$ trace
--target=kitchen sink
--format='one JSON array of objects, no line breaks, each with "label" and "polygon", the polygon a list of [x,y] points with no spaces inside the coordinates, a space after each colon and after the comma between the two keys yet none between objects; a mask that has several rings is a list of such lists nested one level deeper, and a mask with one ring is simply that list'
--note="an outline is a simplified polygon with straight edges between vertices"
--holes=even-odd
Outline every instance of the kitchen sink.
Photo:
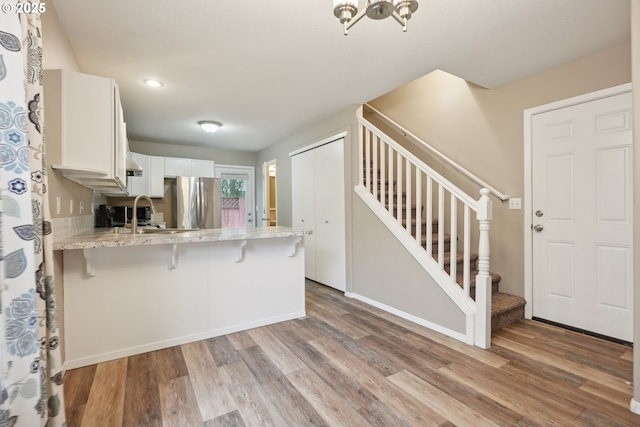
[{"label": "kitchen sink", "polygon": [[193,229],[164,228],[139,228],[138,231],[139,234],[175,234],[193,231],[197,231]]}]

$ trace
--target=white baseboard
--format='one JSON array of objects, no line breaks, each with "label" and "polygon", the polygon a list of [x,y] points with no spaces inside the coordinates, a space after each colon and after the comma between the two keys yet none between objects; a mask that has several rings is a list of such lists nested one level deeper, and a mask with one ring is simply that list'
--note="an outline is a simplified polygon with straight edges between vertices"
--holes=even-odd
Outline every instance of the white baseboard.
[{"label": "white baseboard", "polygon": [[640,401],[636,400],[633,398],[632,397],[630,404],[630,409],[633,413],[640,414]]},{"label": "white baseboard", "polygon": [[345,292],[345,296],[351,298],[361,301],[395,315],[442,334],[458,340],[467,343],[467,336],[463,333],[458,332],[434,323],[424,319],[379,302],[355,293]]},{"label": "white baseboard", "polygon": [[93,355],[64,361],[63,368],[64,371],[116,359],[158,350],[224,335],[259,327],[290,320],[302,318],[306,316],[306,310],[301,311],[264,319],[256,321],[213,330],[168,340],[160,341],[123,349],[111,352]]}]

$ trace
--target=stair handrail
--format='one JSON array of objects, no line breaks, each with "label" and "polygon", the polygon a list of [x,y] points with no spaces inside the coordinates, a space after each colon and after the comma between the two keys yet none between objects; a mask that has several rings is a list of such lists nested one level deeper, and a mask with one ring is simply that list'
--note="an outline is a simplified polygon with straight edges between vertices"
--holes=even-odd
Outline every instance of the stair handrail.
[{"label": "stair handrail", "polygon": [[369,104],[363,104],[372,112],[397,131],[401,133],[405,137],[420,145],[427,149],[441,159],[477,184],[484,188],[486,188],[496,197],[503,202],[508,201],[510,197],[506,194],[499,191],[485,181],[478,177],[432,146],[415,135]]},{"label": "stair handrail", "polygon": [[[460,189],[404,147],[400,145],[381,131],[372,123],[361,115],[358,118],[360,124],[365,124],[369,131],[370,131],[390,145],[399,153],[414,164],[432,176],[436,182],[451,193],[455,194],[463,202],[476,212],[478,211],[478,201],[467,194]],[[362,180],[363,175],[361,172],[360,179]]]}]

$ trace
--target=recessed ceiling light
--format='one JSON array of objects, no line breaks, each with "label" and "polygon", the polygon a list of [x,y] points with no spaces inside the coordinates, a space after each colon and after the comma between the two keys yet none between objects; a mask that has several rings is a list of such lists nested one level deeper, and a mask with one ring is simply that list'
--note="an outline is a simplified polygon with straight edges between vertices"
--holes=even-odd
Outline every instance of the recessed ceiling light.
[{"label": "recessed ceiling light", "polygon": [[144,82],[147,85],[153,87],[162,87],[164,84],[161,82],[157,80],[151,79],[145,79]]},{"label": "recessed ceiling light", "polygon": [[199,121],[198,123],[201,127],[202,129],[208,133],[213,133],[217,131],[222,125],[221,123],[214,121]]}]

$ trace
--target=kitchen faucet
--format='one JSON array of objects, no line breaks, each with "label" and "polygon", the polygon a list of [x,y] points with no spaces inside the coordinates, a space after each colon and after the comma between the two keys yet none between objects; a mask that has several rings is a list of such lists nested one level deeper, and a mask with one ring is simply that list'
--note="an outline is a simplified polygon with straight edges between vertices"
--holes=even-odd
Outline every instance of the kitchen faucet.
[{"label": "kitchen faucet", "polygon": [[137,234],[137,204],[140,198],[144,198],[149,202],[151,209],[151,211],[154,215],[156,212],[156,210],[152,201],[150,197],[145,195],[140,195],[135,198],[133,208],[132,218],[131,225],[131,232],[133,235]]}]

